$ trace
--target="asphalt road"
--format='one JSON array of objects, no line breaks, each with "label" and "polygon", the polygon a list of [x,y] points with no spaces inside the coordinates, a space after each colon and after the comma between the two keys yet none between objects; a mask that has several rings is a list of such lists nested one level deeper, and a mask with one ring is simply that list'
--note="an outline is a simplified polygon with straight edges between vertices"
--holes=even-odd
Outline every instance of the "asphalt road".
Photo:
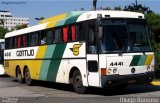
[{"label": "asphalt road", "polygon": [[85,94],[76,94],[73,90],[71,85],[60,84],[48,82],[36,81],[35,85],[31,86],[27,86],[24,84],[19,84],[16,79],[9,77],[0,77],[0,103],[59,103],[57,102],[64,103],[143,103],[160,103],[160,86],[144,85],[132,85],[128,86],[126,90],[118,90],[120,91],[115,90],[111,90],[95,88],[89,88],[88,92]]}]

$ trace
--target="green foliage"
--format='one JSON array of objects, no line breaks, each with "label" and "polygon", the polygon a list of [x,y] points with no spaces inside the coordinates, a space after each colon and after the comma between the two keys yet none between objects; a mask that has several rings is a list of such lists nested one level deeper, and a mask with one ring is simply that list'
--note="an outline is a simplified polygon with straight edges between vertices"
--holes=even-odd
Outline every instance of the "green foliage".
[{"label": "green foliage", "polygon": [[151,27],[153,29],[151,30],[156,30],[160,29],[160,14],[150,13],[145,15],[147,16],[146,17],[147,21]]},{"label": "green foliage", "polygon": [[136,12],[140,12],[144,14],[153,13],[152,9],[151,11],[149,7],[144,6],[141,4],[137,4],[137,1],[136,3],[132,3],[132,5],[125,6],[124,11],[131,11]]},{"label": "green foliage", "polygon": [[24,25],[18,25],[14,27],[11,31],[18,30],[25,28],[29,27],[28,26],[27,24],[22,24]]},{"label": "green foliage", "polygon": [[[150,13],[151,14],[146,14],[146,19],[151,28],[152,32],[152,46],[155,53],[155,57],[156,63],[155,61],[156,65],[155,66],[157,71],[160,71],[160,14]],[[160,75],[159,72],[156,74]]]},{"label": "green foliage", "polygon": [[116,6],[115,5],[114,10],[122,10],[121,6]]},{"label": "green foliage", "polygon": [[4,19],[0,19],[0,25],[2,25],[4,27],[5,20]]},{"label": "green foliage", "polygon": [[0,27],[0,39],[3,39],[6,33],[10,31],[9,30],[2,27]]}]

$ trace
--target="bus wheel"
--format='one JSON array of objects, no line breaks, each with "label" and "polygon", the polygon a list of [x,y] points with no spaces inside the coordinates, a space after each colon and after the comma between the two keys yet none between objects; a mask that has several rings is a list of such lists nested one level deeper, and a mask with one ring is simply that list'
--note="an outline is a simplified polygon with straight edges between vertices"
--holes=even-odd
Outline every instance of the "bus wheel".
[{"label": "bus wheel", "polygon": [[86,88],[87,87],[83,86],[82,77],[79,71],[77,70],[76,70],[73,75],[73,87],[76,93],[79,94],[84,94],[86,92]]},{"label": "bus wheel", "polygon": [[17,78],[19,83],[22,84],[23,82],[23,80],[20,68],[18,66],[16,73]]},{"label": "bus wheel", "polygon": [[31,86],[33,81],[32,81],[29,70],[30,69],[26,68],[24,73],[25,77],[25,81],[28,86]]}]

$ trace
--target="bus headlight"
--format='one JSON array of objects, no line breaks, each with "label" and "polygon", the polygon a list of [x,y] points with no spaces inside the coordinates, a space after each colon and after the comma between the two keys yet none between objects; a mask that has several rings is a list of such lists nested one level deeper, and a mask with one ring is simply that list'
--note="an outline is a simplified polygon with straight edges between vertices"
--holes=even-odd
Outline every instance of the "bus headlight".
[{"label": "bus headlight", "polygon": [[107,72],[109,74],[111,74],[112,70],[113,69],[108,69]]}]

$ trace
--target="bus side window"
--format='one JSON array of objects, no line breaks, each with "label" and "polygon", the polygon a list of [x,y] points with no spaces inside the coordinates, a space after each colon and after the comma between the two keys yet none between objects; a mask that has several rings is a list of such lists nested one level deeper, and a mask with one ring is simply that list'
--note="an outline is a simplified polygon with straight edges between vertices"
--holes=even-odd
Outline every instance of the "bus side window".
[{"label": "bus side window", "polygon": [[46,30],[42,30],[44,31],[41,31],[41,38],[40,36],[41,40],[40,38],[40,44],[42,45],[46,44],[46,38],[47,40],[46,34]]},{"label": "bus side window", "polygon": [[26,47],[26,35],[22,35],[24,36],[20,36],[22,37],[21,40],[22,42],[21,43],[22,45],[20,46],[25,47]]},{"label": "bus side window", "polygon": [[12,40],[13,44],[12,42],[12,49],[17,48],[18,47],[17,42],[17,37],[13,37]]},{"label": "bus side window", "polygon": [[20,48],[21,44],[20,46],[21,42],[21,39],[19,35],[17,38],[17,47]]},{"label": "bus side window", "polygon": [[46,31],[47,41],[46,40],[47,44],[53,44],[54,42],[54,30],[53,29],[49,29]]},{"label": "bus side window", "polygon": [[88,44],[87,48],[88,47],[87,51],[88,49],[88,53],[94,54],[97,53],[96,42],[96,38],[95,34],[96,32],[95,27],[92,23],[92,25],[89,25],[88,32],[87,40]]},{"label": "bus side window", "polygon": [[61,30],[62,29],[59,28],[55,29],[55,43],[61,43],[62,41],[62,37]]},{"label": "bus side window", "polygon": [[76,40],[78,41],[82,41],[86,39],[85,32],[85,25],[82,23],[78,23],[80,24],[76,25]]},{"label": "bus side window", "polygon": [[63,30],[63,40],[64,42],[68,42],[68,27],[64,27],[62,28]]},{"label": "bus side window", "polygon": [[30,34],[26,34],[26,46],[29,47],[30,45]]},{"label": "bus side window", "polygon": [[30,46],[37,46],[38,44],[38,37],[40,34],[40,32],[33,32],[35,33],[31,33],[30,36],[30,40],[29,43],[30,41]]},{"label": "bus side window", "polygon": [[77,26],[73,25],[71,27],[71,39],[72,41],[76,41],[76,27]]},{"label": "bus side window", "polygon": [[12,47],[12,37],[8,38],[8,49],[11,49]]}]

